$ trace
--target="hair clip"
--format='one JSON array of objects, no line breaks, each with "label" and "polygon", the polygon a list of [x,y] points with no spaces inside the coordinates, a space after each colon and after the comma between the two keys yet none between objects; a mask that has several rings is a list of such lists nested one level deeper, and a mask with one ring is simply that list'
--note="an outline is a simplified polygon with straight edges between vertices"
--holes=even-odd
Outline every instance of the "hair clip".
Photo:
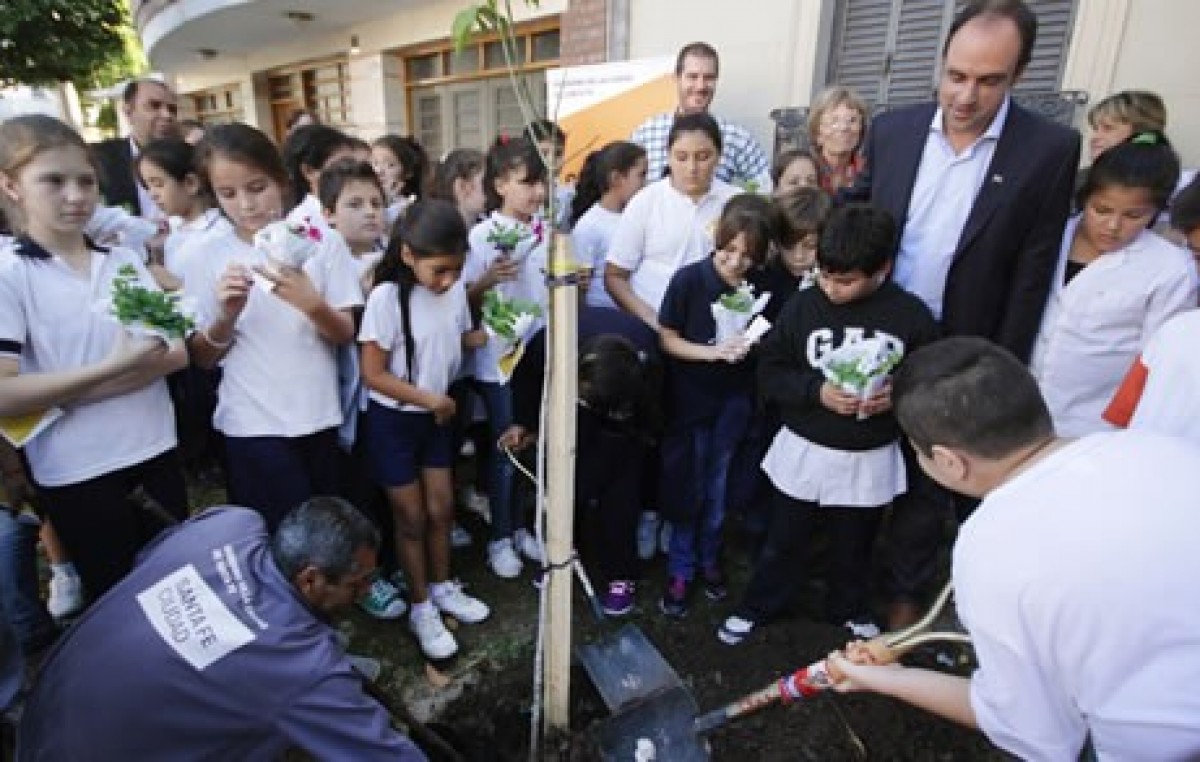
[{"label": "hair clip", "polygon": [[1159,145],[1161,141],[1158,133],[1150,131],[1146,131],[1137,134],[1130,139],[1130,143],[1137,145],[1145,145],[1154,146]]},{"label": "hair clip", "polygon": [[507,133],[501,132],[498,137],[498,141],[500,145],[507,145],[510,139]]}]

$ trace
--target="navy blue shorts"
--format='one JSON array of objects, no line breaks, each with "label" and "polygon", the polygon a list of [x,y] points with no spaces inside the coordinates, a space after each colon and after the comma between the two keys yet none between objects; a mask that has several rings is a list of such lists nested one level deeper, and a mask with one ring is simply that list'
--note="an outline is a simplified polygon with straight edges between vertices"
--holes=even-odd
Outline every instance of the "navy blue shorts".
[{"label": "navy blue shorts", "polygon": [[384,487],[398,487],[417,482],[421,468],[451,468],[454,462],[453,425],[437,425],[432,413],[392,409],[371,400],[365,418],[365,441],[368,462],[375,480]]}]

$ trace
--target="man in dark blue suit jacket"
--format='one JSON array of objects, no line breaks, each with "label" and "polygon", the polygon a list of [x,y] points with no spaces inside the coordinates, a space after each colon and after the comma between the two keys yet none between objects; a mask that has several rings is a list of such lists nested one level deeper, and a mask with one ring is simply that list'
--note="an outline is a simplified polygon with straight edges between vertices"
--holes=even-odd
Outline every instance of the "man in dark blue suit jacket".
[{"label": "man in dark blue suit jacket", "polygon": [[154,139],[179,136],[176,96],[167,85],[156,80],[145,79],[130,81],[122,94],[122,108],[130,127],[130,137],[109,139],[93,145],[93,153],[99,166],[99,180],[105,205],[125,207],[130,213],[148,218],[154,217],[158,212],[146,189],[137,178],[134,167],[137,153]]},{"label": "man in dark blue suit jacket", "polygon": [[[1020,0],[974,0],[956,16],[945,42],[937,102],[900,109],[876,117],[867,141],[867,168],[857,193],[896,216],[901,231],[894,273],[897,282],[926,301],[948,335],[981,335],[1028,361],[1054,275],[1079,157],[1079,134],[1023,109],[1010,99],[1010,91],[1030,60],[1037,27],[1035,14]],[[892,624],[901,624],[915,613],[914,593],[932,578],[941,526],[939,513],[930,509],[930,500],[944,504],[949,500],[913,465],[909,468],[910,494],[897,502],[893,534],[893,590],[900,604],[893,608]]]}]

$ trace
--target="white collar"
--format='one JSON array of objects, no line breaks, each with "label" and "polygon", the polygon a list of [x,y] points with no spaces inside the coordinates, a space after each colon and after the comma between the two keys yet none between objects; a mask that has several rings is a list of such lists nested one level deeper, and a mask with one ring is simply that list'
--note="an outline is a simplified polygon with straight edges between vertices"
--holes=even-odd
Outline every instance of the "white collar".
[{"label": "white collar", "polygon": [[[999,140],[1008,115],[1011,102],[1011,95],[1006,95],[1001,105],[985,132],[971,144],[977,144],[983,140]],[[930,130],[938,133],[945,137],[944,118],[943,108],[939,104],[931,121]]]}]

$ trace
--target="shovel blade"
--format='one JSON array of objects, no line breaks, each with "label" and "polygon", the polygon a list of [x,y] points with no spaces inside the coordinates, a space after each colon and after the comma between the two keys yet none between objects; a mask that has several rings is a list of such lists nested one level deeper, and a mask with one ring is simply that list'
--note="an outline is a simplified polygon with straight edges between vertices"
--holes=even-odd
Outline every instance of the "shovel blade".
[{"label": "shovel blade", "polygon": [[[595,737],[602,759],[608,762],[629,762],[633,760],[652,759],[656,762],[706,762],[711,758],[707,744],[692,728],[699,707],[688,690],[681,684],[650,698],[630,706],[596,726]],[[652,750],[653,756],[646,755],[647,750]]]},{"label": "shovel blade", "polygon": [[627,624],[594,643],[581,645],[578,649],[579,659],[610,712],[618,712],[624,707],[653,695],[681,685],[679,677],[640,629],[633,625]]}]

